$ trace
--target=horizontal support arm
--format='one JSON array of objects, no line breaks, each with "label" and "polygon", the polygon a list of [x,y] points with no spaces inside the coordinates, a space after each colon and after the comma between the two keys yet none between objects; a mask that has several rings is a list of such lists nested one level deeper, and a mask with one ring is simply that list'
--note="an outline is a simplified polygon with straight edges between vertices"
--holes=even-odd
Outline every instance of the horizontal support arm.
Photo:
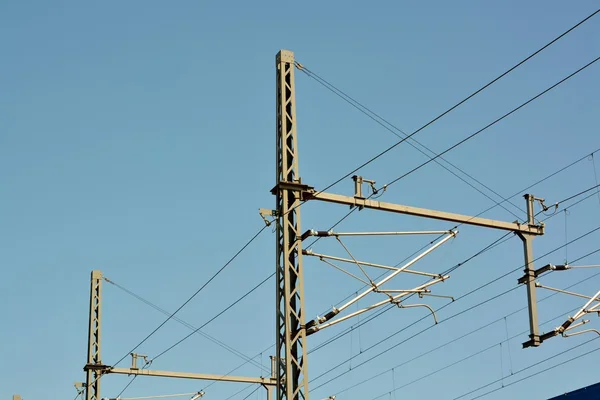
[{"label": "horizontal support arm", "polygon": [[455,222],[459,223],[484,227],[515,232],[532,235],[543,235],[544,231],[544,225],[537,225],[521,224],[517,222],[509,222],[499,221],[483,218],[445,212],[390,203],[383,202],[361,198],[321,192],[316,192],[313,190],[302,191],[302,200],[317,200],[334,203],[347,205],[355,207],[366,208],[435,219]]},{"label": "horizontal support arm", "polygon": [[262,377],[258,378],[252,377],[245,377],[225,375],[201,374],[197,373],[177,372],[154,370],[123,368],[109,368],[105,373],[132,375],[137,375],[172,378],[192,379],[203,380],[222,381],[259,384],[267,386],[276,386],[276,379],[272,378],[266,378]]}]

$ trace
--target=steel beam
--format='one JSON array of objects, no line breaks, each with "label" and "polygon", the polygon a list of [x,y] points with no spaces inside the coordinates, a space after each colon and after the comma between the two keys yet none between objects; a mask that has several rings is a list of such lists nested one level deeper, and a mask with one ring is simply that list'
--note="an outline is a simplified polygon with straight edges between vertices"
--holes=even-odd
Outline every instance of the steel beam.
[{"label": "steel beam", "polygon": [[361,197],[354,197],[315,191],[313,188],[302,192],[302,200],[317,200],[339,204],[347,205],[353,207],[365,208],[434,219],[449,221],[464,224],[528,234],[529,235],[544,235],[544,225],[537,225],[532,222],[527,224],[521,224],[517,222],[506,222],[471,216],[421,208],[411,206],[389,203],[366,199]]},{"label": "steel beam", "polygon": [[103,279],[101,271],[95,270],[91,272],[90,302],[89,313],[88,342],[88,351],[87,364],[84,369],[86,373],[86,385],[85,389],[86,395],[86,400],[100,400],[100,378],[101,372],[97,369],[89,366],[101,366],[101,314],[102,292],[102,283]]},{"label": "steel beam", "polygon": [[160,377],[173,378],[190,379],[201,380],[222,381],[255,384],[260,384],[266,387],[269,386],[276,386],[276,379],[272,377],[249,377],[235,376],[220,374],[207,374],[154,370],[127,368],[109,368],[105,373],[115,374],[134,375]]},{"label": "steel beam", "polygon": [[[300,193],[294,188],[301,183],[298,167],[294,71],[295,67],[294,55],[292,51],[282,50],[276,55],[276,188],[275,186],[277,223],[276,232],[276,300],[277,304],[276,327],[276,342],[278,362],[277,375],[278,386],[277,393],[277,400],[293,400],[308,399],[307,359],[304,309],[304,295],[302,261],[302,250],[300,218]],[[291,183],[286,187],[282,186],[282,182]]]},{"label": "steel beam", "polygon": [[[535,283],[536,273],[534,265],[533,244],[534,234],[520,231],[517,233],[523,242],[524,256],[525,262],[524,277],[523,281],[527,289],[528,312],[529,318],[530,332],[529,336],[530,340],[522,344],[524,348],[532,346],[536,347],[540,345],[544,339],[540,336],[538,319],[536,287]],[[528,226],[533,225],[535,221],[534,206],[535,196],[528,194],[524,195],[527,207]]]}]

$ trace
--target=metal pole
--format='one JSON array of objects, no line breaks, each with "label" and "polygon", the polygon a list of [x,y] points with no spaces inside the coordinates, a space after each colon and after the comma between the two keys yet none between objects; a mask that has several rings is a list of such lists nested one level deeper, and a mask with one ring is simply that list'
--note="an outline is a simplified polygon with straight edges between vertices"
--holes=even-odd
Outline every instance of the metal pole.
[{"label": "metal pole", "polygon": [[91,275],[89,327],[88,334],[88,355],[86,369],[86,400],[100,400],[100,371],[88,367],[94,365],[101,365],[101,306],[102,284],[102,271],[94,270]]},{"label": "metal pole", "polygon": [[[533,262],[533,242],[534,236],[523,232],[516,232],[523,242],[525,266],[525,282],[527,289],[529,319],[530,331],[530,341],[523,343],[523,347],[527,347],[532,346],[536,347],[541,344],[538,319],[536,290],[535,279],[535,270]],[[534,196],[530,194],[523,195],[525,196],[527,207],[528,225],[535,225],[534,214]]]},{"label": "metal pole", "polygon": [[301,181],[298,168],[294,71],[295,65],[293,51],[281,50],[276,57],[276,179],[277,185],[275,189],[277,219],[276,250],[277,254],[276,269],[277,281],[276,286],[277,318],[277,355],[278,359],[277,378],[278,385],[277,400],[293,400],[308,399],[307,363],[305,342],[306,338],[304,310],[304,295],[302,261],[302,248],[299,204],[301,193],[297,189],[281,186],[282,182],[299,184]]},{"label": "metal pole", "polygon": [[[275,380],[277,377],[278,364],[277,359],[275,356],[270,356],[271,364],[271,378]],[[268,386],[266,387],[267,391],[267,400],[273,400],[273,386]],[[276,385],[277,388],[280,385]]]}]

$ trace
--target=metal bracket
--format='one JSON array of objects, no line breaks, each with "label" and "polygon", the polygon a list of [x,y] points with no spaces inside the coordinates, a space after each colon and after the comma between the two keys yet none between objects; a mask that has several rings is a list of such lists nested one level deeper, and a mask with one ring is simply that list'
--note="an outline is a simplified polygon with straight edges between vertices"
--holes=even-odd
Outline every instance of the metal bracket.
[{"label": "metal bracket", "polygon": [[271,194],[276,195],[279,190],[287,190],[296,191],[302,193],[306,193],[308,192],[313,193],[315,188],[308,185],[298,182],[280,181],[276,186],[271,189]]},{"label": "metal bracket", "polygon": [[267,217],[277,217],[277,211],[275,210],[267,209],[263,208],[259,208],[259,213],[262,218],[267,226],[271,226],[272,221],[269,221]]}]

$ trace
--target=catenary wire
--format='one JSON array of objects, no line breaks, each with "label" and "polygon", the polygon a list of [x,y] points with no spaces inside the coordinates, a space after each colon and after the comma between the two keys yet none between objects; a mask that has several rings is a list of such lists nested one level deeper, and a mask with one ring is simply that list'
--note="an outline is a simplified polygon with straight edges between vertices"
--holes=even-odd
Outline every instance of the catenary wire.
[{"label": "catenary wire", "polygon": [[254,234],[225,264],[215,273],[191,296],[159,325],[141,341],[116,362],[113,367],[117,365],[125,359],[128,355],[132,353],[152,336],[170,320],[182,309],[190,302],[207,286],[225,269],[263,232],[267,229],[267,225],[265,225]]},{"label": "catenary wire", "polygon": [[243,295],[221,311],[211,318],[206,322],[187,335],[182,338],[178,341],[164,350],[151,359],[154,361],[174,348],[192,336],[213,321],[233,307],[244,299],[256,290],[273,277],[276,274],[274,273],[269,276],[256,285],[250,290]]},{"label": "catenary wire", "polygon": [[[387,352],[412,339],[438,325],[455,318],[472,310],[509,293],[519,288],[521,286],[515,286],[510,289],[451,315],[443,320],[440,320],[438,324],[428,326],[409,337],[382,351],[354,366],[353,365],[352,371],[379,357]],[[517,271],[526,265],[522,265],[464,294],[456,298],[454,302],[446,304],[437,310],[441,310],[480,290],[505,277]],[[568,242],[553,249],[540,256],[536,257],[533,261],[538,260],[561,249],[565,246],[581,239],[599,230],[600,226],[595,228]],[[312,389],[315,390],[337,379],[351,371],[351,370],[342,372],[334,377]],[[349,361],[345,360],[344,362],[339,364],[325,372],[312,379],[311,383]],[[377,342],[374,346],[378,344]]]},{"label": "catenary wire", "polygon": [[[405,177],[464,143],[505,118],[543,95],[598,61],[599,57],[564,78],[560,81],[509,112],[500,117],[485,127],[474,133],[442,152],[408,172],[393,180],[387,185],[388,187]],[[141,342],[114,364],[117,365],[153,335],[210,283],[214,279],[261,233],[265,230],[266,224],[252,238],[249,242],[245,245],[199,289],[170,316],[141,341]],[[413,133],[370,160],[368,164],[397,146],[401,143],[455,108],[488,86],[486,86],[462,102],[447,111],[443,114]],[[334,185],[366,165],[366,163],[336,182]],[[501,77],[512,71],[514,68],[504,73]],[[596,14],[598,10],[588,18]],[[517,65],[521,65],[524,61]],[[527,60],[533,56],[530,56]]]},{"label": "catenary wire", "polygon": [[[463,357],[462,358],[419,377],[399,386],[395,387],[390,391],[389,391],[370,400],[376,400],[388,395],[391,391],[392,393],[409,386],[422,380],[430,377],[455,366],[495,348],[502,344],[514,339],[528,332],[529,331],[523,331],[512,336],[495,343],[468,355]],[[542,326],[564,317],[564,313],[562,313],[557,316],[540,324]],[[578,310],[578,308],[574,308],[566,312],[569,313]],[[506,377],[501,378],[506,380]],[[386,373],[391,370],[387,370]]]},{"label": "catenary wire", "polygon": [[[273,277],[276,273],[273,273],[228,306],[199,327],[194,330],[189,334],[184,337],[166,349],[161,352],[156,356],[146,363],[152,362],[171,350],[192,336],[205,327],[210,323],[226,312],[245,298]],[[123,393],[133,382],[139,375],[135,375],[129,383],[125,387],[117,397],[120,397]],[[172,314],[169,319],[173,317]]]},{"label": "catenary wire", "polygon": [[[508,197],[508,199],[513,198],[522,193],[540,184],[573,166],[600,151],[600,148],[589,153],[565,166],[538,180],[532,184],[516,192],[512,195]],[[382,314],[396,307],[392,305],[381,311],[381,310],[358,324],[347,329],[335,336],[329,339],[310,350],[309,353],[316,351],[322,347],[344,336]],[[496,240],[481,251],[476,253],[466,260],[456,265],[448,270],[450,272],[456,269],[473,258],[488,250],[489,246],[493,246],[494,247],[505,242],[497,243]],[[409,257],[397,264],[398,265],[410,258],[419,253],[433,242],[431,241],[423,246]],[[480,216],[497,206],[493,205],[479,213],[474,216],[476,217]],[[347,301],[353,294],[349,295],[337,304]],[[569,207],[571,207],[579,203],[578,201]],[[503,239],[506,235],[498,239],[499,240]],[[384,275],[384,272],[380,277]],[[564,202],[565,200],[560,201]],[[560,202],[555,203],[559,204]]]},{"label": "catenary wire", "polygon": [[[484,127],[439,154],[408,172],[393,180],[389,184],[385,185],[388,187],[417,170],[433,161],[462,144],[469,140],[500,121],[542,96],[582,71],[593,64],[600,59],[600,56],[569,75],[519,106],[510,111]],[[353,212],[356,209],[354,209],[341,219],[336,225],[338,224]],[[402,140],[390,148],[390,150],[402,142]],[[596,14],[599,10],[598,10],[588,18]],[[349,173],[346,177],[350,175],[356,171]],[[405,137],[409,138],[410,136]]]},{"label": "catenary wire", "polygon": [[463,139],[440,153],[436,156],[414,168],[408,172],[390,181],[386,186],[388,187],[433,161],[473,138],[492,126],[539,98],[586,69],[598,61],[600,57],[596,57],[596,58],[565,77],[559,81],[510,111],[490,123],[484,127]]},{"label": "catenary wire", "polygon": [[[567,76],[548,88],[528,100],[487,125],[481,129],[470,135],[436,156],[414,168],[408,172],[393,180],[383,187],[388,187],[414,172],[426,165],[437,158],[462,144],[510,115],[538,98],[542,96],[566,81],[593,64],[598,61],[600,57],[597,58]],[[330,228],[331,229],[336,226],[351,215],[358,208],[356,207],[351,210]],[[320,238],[316,238],[309,246],[309,247],[315,244]],[[461,266],[457,265],[456,267],[450,270],[450,272]],[[494,207],[500,203],[497,203]],[[458,226],[463,225],[461,224],[457,225]]]},{"label": "catenary wire", "polygon": [[[377,346],[398,334],[406,330],[411,326],[428,318],[428,316],[424,316],[392,334],[375,343],[363,351],[359,355]],[[492,280],[481,286],[470,291],[456,299],[455,302],[476,292],[505,277],[517,271],[520,267]],[[520,286],[516,286],[511,289],[475,305],[467,309],[454,314],[446,319],[450,319],[469,311],[486,303],[517,289]],[[407,339],[402,341],[373,357],[367,361],[377,357],[386,352],[425,332],[436,325],[430,325]],[[554,252],[575,241],[579,240],[600,229],[599,227],[575,239],[537,258],[544,257]],[[312,380],[313,381],[329,373],[353,359],[359,356],[355,355],[326,371]],[[506,239],[502,242],[498,242],[502,237],[495,241],[496,246],[511,238]],[[438,311],[448,306],[454,303],[449,303],[437,309]],[[335,379],[350,371],[347,371],[333,378]],[[547,220],[555,216],[556,214],[545,218]],[[488,245],[485,249],[491,249],[492,245]],[[364,363],[354,366],[355,369]],[[482,254],[481,250],[475,254]],[[587,196],[591,198],[594,194]],[[474,255],[468,258],[473,259]],[[460,265],[465,265],[463,261]],[[572,207],[572,204],[567,207]],[[444,321],[443,319],[440,323]]]},{"label": "catenary wire", "polygon": [[354,169],[349,173],[340,178],[322,190],[326,190],[336,185],[356,172],[392,150],[405,141],[440,119],[457,108],[489,87],[519,67],[556,42],[577,28],[600,12],[600,9],[598,9],[575,25],[548,43],[543,46],[539,49],[507,70],[497,77],[454,105],[419,128],[403,139],[379,153],[370,159]]},{"label": "catenary wire", "polygon": [[[508,232],[481,250],[477,252],[468,258],[443,272],[443,274],[448,274],[470,261],[474,258],[511,239],[510,232]],[[396,307],[391,305],[385,309],[373,315],[356,326],[352,327],[332,338],[314,348],[309,352],[316,351],[342,337],[349,333],[356,328],[361,326],[369,322],[384,313]],[[571,166],[588,156],[585,156],[574,163],[572,163],[556,172],[528,187],[522,190],[527,190],[532,187]],[[557,205],[574,198],[593,189],[591,188],[574,195],[555,203]],[[592,194],[565,208],[570,208],[588,198],[594,196],[595,193]],[[491,209],[491,207],[476,215],[478,216]],[[397,334],[410,326],[408,326],[395,333]],[[453,228],[456,228],[463,224],[459,224]],[[546,220],[554,216],[553,215],[545,219]],[[600,150],[599,149],[590,154],[592,154]],[[391,337],[388,337],[384,339],[385,341]],[[516,196],[519,192],[516,194],[510,197]],[[366,349],[360,353],[369,350]],[[420,322],[421,320],[415,321]],[[423,248],[427,246],[426,244]],[[428,317],[423,317],[424,319]]]},{"label": "catenary wire", "polygon": [[[365,115],[402,140],[404,138],[395,131],[399,132],[405,137],[409,135],[404,131],[363,105],[308,69],[300,66],[300,70],[304,72],[310,77],[338,96]],[[450,166],[471,179],[497,196],[506,201],[522,212],[518,206],[504,198],[494,190],[446,159],[442,157],[440,159]],[[451,174],[487,198],[495,202],[495,199],[455,172],[439,161],[435,160],[436,163]],[[435,152],[420,142],[413,138],[411,138],[408,144],[426,157],[430,158],[432,157],[420,148],[423,148],[435,156]],[[517,218],[520,218],[515,213],[502,205],[499,206]]]},{"label": "catenary wire", "polygon": [[[196,333],[218,345],[233,354],[261,369],[268,371],[266,368],[252,358],[249,357],[214,337],[200,330],[199,329]],[[167,316],[171,315],[171,313],[139,295],[114,281],[104,277],[105,281],[121,290],[140,301],[163,314]],[[174,316],[172,319],[193,331],[194,331],[198,328],[178,317]]]},{"label": "catenary wire", "polygon": [[[520,308],[470,331],[431,349],[382,372],[372,376],[341,390],[336,393],[338,395],[363,384],[387,373],[394,369],[399,368],[427,355],[431,354],[451,344],[461,340],[469,336],[493,325],[507,318],[517,314],[527,309],[529,307],[522,307]],[[567,286],[562,290],[568,290],[585,282],[595,277],[600,276],[600,272],[596,273]],[[576,308],[559,314],[560,315],[539,325],[546,324],[567,314],[579,309],[581,307]],[[574,262],[579,261],[587,257],[600,251],[600,248],[577,258]],[[541,303],[559,294],[558,292],[554,292],[537,301]],[[404,387],[423,379],[431,374],[418,378],[396,389]],[[504,340],[511,340],[527,332],[525,331]],[[447,369],[447,366],[442,369]],[[475,356],[471,355],[469,358]]]},{"label": "catenary wire", "polygon": [[[511,72],[566,35],[597,14],[600,10],[596,11],[547,44],[530,55],[488,83],[426,124],[413,133],[383,152],[368,161],[364,164],[327,187],[325,190],[332,187],[363,167],[391,150],[410,137],[432,124],[464,103]],[[128,355],[149,339],[153,335],[184,307],[218,275],[249,245],[265,230],[266,226],[264,226],[220,269],[197,291],[171,315],[129,352],[122,357],[114,366],[115,366],[125,359]]]},{"label": "catenary wire", "polygon": [[[460,141],[449,148],[397,178],[386,185],[388,187],[405,177],[464,143],[482,132],[543,95],[577,74],[596,62],[600,56],[583,67],[564,78],[560,81],[509,112],[505,114],[483,128]],[[203,285],[191,296],[172,314],[133,348],[113,365],[116,366],[152,336],[195,297],[213,280],[248,246],[266,229],[267,225],[265,225],[226,263]],[[386,152],[403,142],[400,141],[384,152]],[[339,221],[341,222],[356,209],[354,209]],[[382,155],[385,153],[379,153]]]},{"label": "catenary wire", "polygon": [[[472,400],[483,397],[494,392],[545,372],[557,367],[562,366],[570,362],[584,357],[594,353],[600,349],[600,347],[569,359],[537,372],[528,376],[504,385],[501,387],[478,396],[471,399]],[[579,344],[568,349],[523,368],[513,373],[515,375],[523,372],[553,359],[590,343],[600,338],[600,335],[594,338]],[[500,382],[506,378],[502,378],[481,386],[469,392],[454,398],[453,400],[457,400],[474,393],[480,390]]]},{"label": "catenary wire", "polygon": [[[492,126],[506,118],[527,105],[549,92],[561,84],[565,82],[592,65],[600,59],[600,57],[598,57],[546,89],[536,95],[515,108],[496,119],[482,128],[456,143],[429,160],[422,163],[405,173],[394,179],[380,189],[380,191],[394,184],[425,166],[431,162],[480,134]],[[358,207],[354,207],[349,212],[333,225],[332,229],[358,209]],[[312,245],[320,239],[319,237],[310,244]]]}]

